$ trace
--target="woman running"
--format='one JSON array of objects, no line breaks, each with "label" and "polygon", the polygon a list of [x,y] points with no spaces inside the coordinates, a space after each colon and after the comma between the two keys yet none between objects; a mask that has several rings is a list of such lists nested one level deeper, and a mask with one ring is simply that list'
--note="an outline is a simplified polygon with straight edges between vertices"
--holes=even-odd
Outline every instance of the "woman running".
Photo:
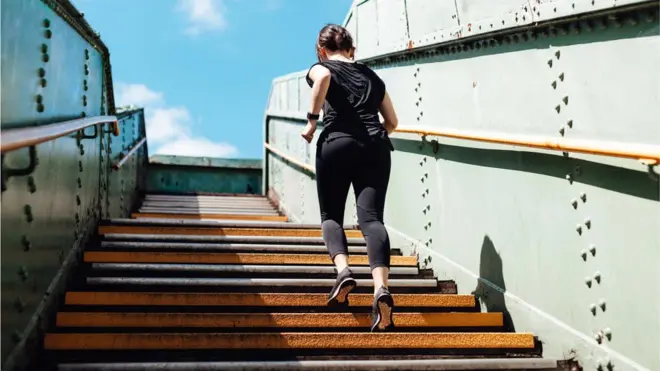
[{"label": "woman running", "polygon": [[[347,241],[343,228],[345,205],[350,185],[354,188],[357,207],[358,222],[366,242],[369,262],[374,282],[374,299],[371,331],[394,328],[392,314],[394,303],[388,288],[388,278],[390,262],[390,241],[383,222],[383,213],[390,173],[391,162],[390,153],[394,149],[388,137],[398,124],[396,114],[383,82],[376,73],[364,64],[353,61],[354,48],[352,37],[346,29],[338,25],[327,25],[319,33],[316,49],[319,62],[315,63],[308,72],[306,79],[311,88],[311,109],[307,115],[308,122],[301,135],[310,144],[314,135],[321,108],[324,114],[323,120],[324,128],[317,141],[316,158],[317,189],[321,215],[323,238],[338,273],[337,280],[329,296],[329,304],[348,304],[348,295],[355,287],[357,283],[349,266]],[[379,111],[384,118],[384,122],[379,121]]]}]

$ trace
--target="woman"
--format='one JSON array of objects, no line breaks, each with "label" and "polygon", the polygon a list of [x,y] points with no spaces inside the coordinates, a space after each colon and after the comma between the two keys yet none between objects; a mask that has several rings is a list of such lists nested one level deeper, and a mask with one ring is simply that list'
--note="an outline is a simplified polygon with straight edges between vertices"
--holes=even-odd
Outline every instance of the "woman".
[{"label": "woman", "polygon": [[[397,118],[383,81],[367,66],[352,60],[354,49],[352,37],[346,29],[337,25],[327,25],[319,33],[316,49],[319,62],[312,66],[307,75],[307,81],[311,88],[311,110],[307,113],[308,122],[301,135],[310,144],[312,140],[321,108],[324,113],[324,129],[317,140],[316,161],[317,188],[321,214],[323,238],[339,275],[329,297],[329,304],[347,304],[349,294],[357,284],[348,263],[348,248],[343,226],[345,204],[350,185],[354,188],[357,207],[358,222],[366,241],[369,262],[374,282],[373,314],[371,331],[390,329],[394,327],[392,316],[394,301],[387,287],[390,261],[390,241],[383,223],[383,213],[391,166],[390,152],[394,150],[388,136],[397,126]],[[384,117],[384,122],[380,122],[378,111]]]}]

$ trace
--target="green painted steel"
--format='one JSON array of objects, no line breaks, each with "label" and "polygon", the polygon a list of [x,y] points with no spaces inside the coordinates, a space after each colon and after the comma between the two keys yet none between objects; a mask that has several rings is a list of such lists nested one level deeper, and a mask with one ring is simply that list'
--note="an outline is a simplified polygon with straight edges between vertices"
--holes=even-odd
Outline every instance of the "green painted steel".
[{"label": "green painted steel", "polygon": [[182,194],[205,193],[262,194],[262,167],[261,160],[245,159],[228,159],[197,157],[155,155],[150,158],[146,177],[145,192],[150,193],[161,193]]},{"label": "green painted steel", "polygon": [[[41,335],[52,319],[52,310],[61,299],[61,290],[75,267],[81,249],[94,232],[100,217],[127,217],[137,194],[136,190],[144,186],[143,172],[148,158],[146,144],[119,169],[113,170],[112,165],[146,134],[143,110],[119,113],[120,136],[111,135],[111,124],[106,124],[28,148],[24,148],[2,154],[3,183],[1,211],[2,316],[1,333],[3,369],[23,369],[32,361],[40,348]],[[115,114],[106,48],[68,1],[32,0],[2,0],[2,129],[41,125],[79,117]]]},{"label": "green painted steel", "polygon": [[[489,144],[429,136],[424,139],[412,134],[395,134],[392,173],[385,218],[394,246],[419,256],[423,266],[432,267],[441,279],[455,279],[460,293],[476,293],[483,311],[505,311],[510,330],[535,332],[543,343],[545,357],[577,360],[585,370],[660,370],[660,293],[654,283],[660,279],[660,187],[657,170],[637,161]],[[356,2],[346,21],[357,37],[357,55],[375,68],[387,85],[401,124],[502,133],[660,144],[660,98],[658,1],[553,1],[531,7],[527,1],[506,0],[495,4],[466,0],[450,4],[431,0],[371,1]],[[274,79],[266,114],[265,141],[288,155],[313,166],[314,144],[308,145],[299,137],[310,93],[302,71]],[[313,176],[272,154],[266,155],[266,188],[293,221],[319,223]],[[352,198],[347,201],[346,223],[354,221]],[[410,41],[426,50],[404,52]],[[487,34],[492,23],[501,34]],[[580,21],[560,17],[579,14]],[[535,28],[521,29],[519,25],[537,24]],[[467,38],[469,28],[476,36]]]}]

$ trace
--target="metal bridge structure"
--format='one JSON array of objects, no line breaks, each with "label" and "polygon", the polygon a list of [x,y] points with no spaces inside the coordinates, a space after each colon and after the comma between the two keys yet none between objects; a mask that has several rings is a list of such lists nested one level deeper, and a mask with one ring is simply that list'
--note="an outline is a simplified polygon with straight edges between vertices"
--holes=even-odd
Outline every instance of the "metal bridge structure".
[{"label": "metal bridge structure", "polygon": [[399,305],[395,319],[401,323],[394,334],[366,333],[370,282],[352,195],[347,201],[346,230],[361,287],[348,308],[327,309],[323,300],[334,275],[321,238],[314,166],[315,146],[299,138],[311,94],[301,70],[273,80],[263,124],[264,160],[191,158],[148,155],[144,110],[115,107],[110,52],[96,32],[68,0],[3,0],[1,4],[1,115],[2,189],[1,210],[2,370],[76,370],[471,369],[660,370],[660,142],[660,44],[659,1],[640,0],[355,0],[343,23],[357,40],[356,58],[374,69],[384,80],[399,117],[385,219],[393,247],[392,290]]}]

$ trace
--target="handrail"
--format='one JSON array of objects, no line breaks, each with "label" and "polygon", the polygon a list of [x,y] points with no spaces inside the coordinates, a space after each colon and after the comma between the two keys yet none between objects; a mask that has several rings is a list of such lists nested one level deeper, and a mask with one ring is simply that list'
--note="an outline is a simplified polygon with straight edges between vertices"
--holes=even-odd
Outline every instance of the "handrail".
[{"label": "handrail", "polygon": [[278,149],[266,142],[264,142],[264,147],[275,154],[289,162],[314,174],[316,173],[315,168],[307,164],[303,163],[292,157],[284,153]]},{"label": "handrail", "polygon": [[36,145],[45,142],[67,135],[94,125],[97,125],[111,122],[118,128],[117,118],[114,116],[94,116],[96,117],[83,118],[72,120],[46,125],[33,127],[10,129],[2,130],[0,141],[0,152],[5,152]]},{"label": "handrail", "polygon": [[657,164],[660,160],[660,146],[637,143],[624,143],[594,140],[563,138],[552,138],[528,135],[495,133],[450,129],[438,129],[419,126],[398,127],[395,131],[399,133],[412,133],[424,136],[431,135],[460,139],[502,144],[522,146],[540,149],[545,149],[566,152],[574,152],[605,156],[627,158]]},{"label": "handrail", "polygon": [[123,156],[121,160],[114,164],[113,167],[114,170],[118,170],[128,159],[132,154],[136,151],[146,142],[147,138],[145,137],[144,137],[136,144]]},{"label": "handrail", "polygon": [[[626,158],[642,161],[648,164],[653,165],[660,163],[660,146],[637,143],[624,143],[586,139],[554,138],[530,135],[498,133],[467,130],[444,129],[410,125],[412,126],[399,126],[394,132],[399,133],[410,133],[425,136],[429,135],[468,140],[518,146],[566,152],[583,153],[604,156]],[[271,111],[267,113],[267,117],[287,118],[299,121],[306,121],[305,115],[295,112],[289,112]]]}]

